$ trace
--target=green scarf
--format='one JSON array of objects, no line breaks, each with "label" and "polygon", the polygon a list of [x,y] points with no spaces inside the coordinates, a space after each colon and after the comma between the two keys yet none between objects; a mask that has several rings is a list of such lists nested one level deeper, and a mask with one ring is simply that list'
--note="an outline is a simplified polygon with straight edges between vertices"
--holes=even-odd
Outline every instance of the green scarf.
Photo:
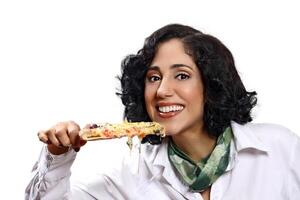
[{"label": "green scarf", "polygon": [[189,186],[191,190],[200,192],[205,190],[213,184],[225,171],[228,165],[229,161],[230,148],[230,144],[232,137],[232,132],[230,126],[217,139],[217,143],[214,149],[211,154],[207,157],[201,160],[197,163],[190,158],[181,150],[175,145],[170,138],[168,148],[168,153],[169,159],[177,171],[181,176],[181,178],[185,184]]}]

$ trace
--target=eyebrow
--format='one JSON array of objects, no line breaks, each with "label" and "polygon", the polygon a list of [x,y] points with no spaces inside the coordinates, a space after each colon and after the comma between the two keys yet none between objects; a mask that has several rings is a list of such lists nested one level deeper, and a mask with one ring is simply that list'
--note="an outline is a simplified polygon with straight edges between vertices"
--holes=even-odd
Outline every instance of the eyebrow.
[{"label": "eyebrow", "polygon": [[[186,67],[192,70],[194,69],[191,67],[191,66],[183,64],[174,64],[170,66],[171,69],[183,67]],[[148,70],[154,70],[159,71],[159,67],[157,66],[150,66]]]}]

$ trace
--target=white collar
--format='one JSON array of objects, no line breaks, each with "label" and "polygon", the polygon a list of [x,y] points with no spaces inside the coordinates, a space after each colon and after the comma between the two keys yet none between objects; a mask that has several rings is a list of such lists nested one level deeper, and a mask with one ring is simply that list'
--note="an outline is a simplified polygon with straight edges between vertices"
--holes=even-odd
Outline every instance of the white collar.
[{"label": "white collar", "polygon": [[234,138],[235,148],[236,146],[236,151],[239,152],[242,150],[251,148],[256,150],[266,152],[266,154],[269,150],[269,149],[261,140],[251,127],[251,123],[248,123],[244,125],[241,125],[237,123],[232,121],[231,124],[233,134]]},{"label": "white collar", "polygon": [[153,167],[151,170],[154,176],[158,176],[158,175],[162,177],[176,190],[180,193],[183,194],[187,194],[189,188],[186,186],[180,181],[175,173],[175,171],[172,166],[168,159],[168,138],[165,138],[162,143],[163,144],[152,146],[154,145],[148,146],[148,147],[150,151],[153,151],[146,157],[150,158],[148,160]]}]

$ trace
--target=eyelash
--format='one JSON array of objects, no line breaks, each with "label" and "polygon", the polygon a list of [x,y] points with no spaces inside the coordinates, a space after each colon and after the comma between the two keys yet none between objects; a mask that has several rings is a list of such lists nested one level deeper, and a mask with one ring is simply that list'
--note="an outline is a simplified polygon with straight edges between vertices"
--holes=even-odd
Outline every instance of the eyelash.
[{"label": "eyelash", "polygon": [[[175,77],[176,79],[181,80],[186,80],[190,78],[190,76],[188,74],[184,73],[179,73],[181,74],[177,74]],[[159,79],[161,78],[157,75],[153,75],[151,76],[150,76],[146,79],[150,82],[153,82],[161,80]]]},{"label": "eyelash", "polygon": [[[187,74],[185,73],[181,73],[177,75],[176,74],[176,79],[183,80],[189,79],[191,77]],[[184,78],[182,78],[182,77],[186,77]],[[180,79],[179,77],[180,77],[181,77]]]},{"label": "eyelash", "polygon": [[155,76],[153,75],[147,78],[149,82],[154,82],[159,80],[152,80],[155,78],[160,79],[160,77],[159,76]]}]

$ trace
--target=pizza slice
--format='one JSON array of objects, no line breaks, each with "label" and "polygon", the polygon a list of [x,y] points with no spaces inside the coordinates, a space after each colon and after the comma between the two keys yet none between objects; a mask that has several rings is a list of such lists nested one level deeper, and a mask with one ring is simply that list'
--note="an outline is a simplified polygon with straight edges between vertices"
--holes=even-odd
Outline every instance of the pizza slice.
[{"label": "pizza slice", "polygon": [[123,122],[125,123],[117,124],[112,124],[106,123],[104,124],[100,124],[93,128],[85,129],[80,130],[80,135],[83,140],[89,141],[94,140],[111,139],[115,138],[128,137],[129,139],[135,136],[136,136],[141,140],[143,140],[146,136],[153,135],[161,137],[165,137],[165,131],[164,129],[159,123],[155,122]]}]

